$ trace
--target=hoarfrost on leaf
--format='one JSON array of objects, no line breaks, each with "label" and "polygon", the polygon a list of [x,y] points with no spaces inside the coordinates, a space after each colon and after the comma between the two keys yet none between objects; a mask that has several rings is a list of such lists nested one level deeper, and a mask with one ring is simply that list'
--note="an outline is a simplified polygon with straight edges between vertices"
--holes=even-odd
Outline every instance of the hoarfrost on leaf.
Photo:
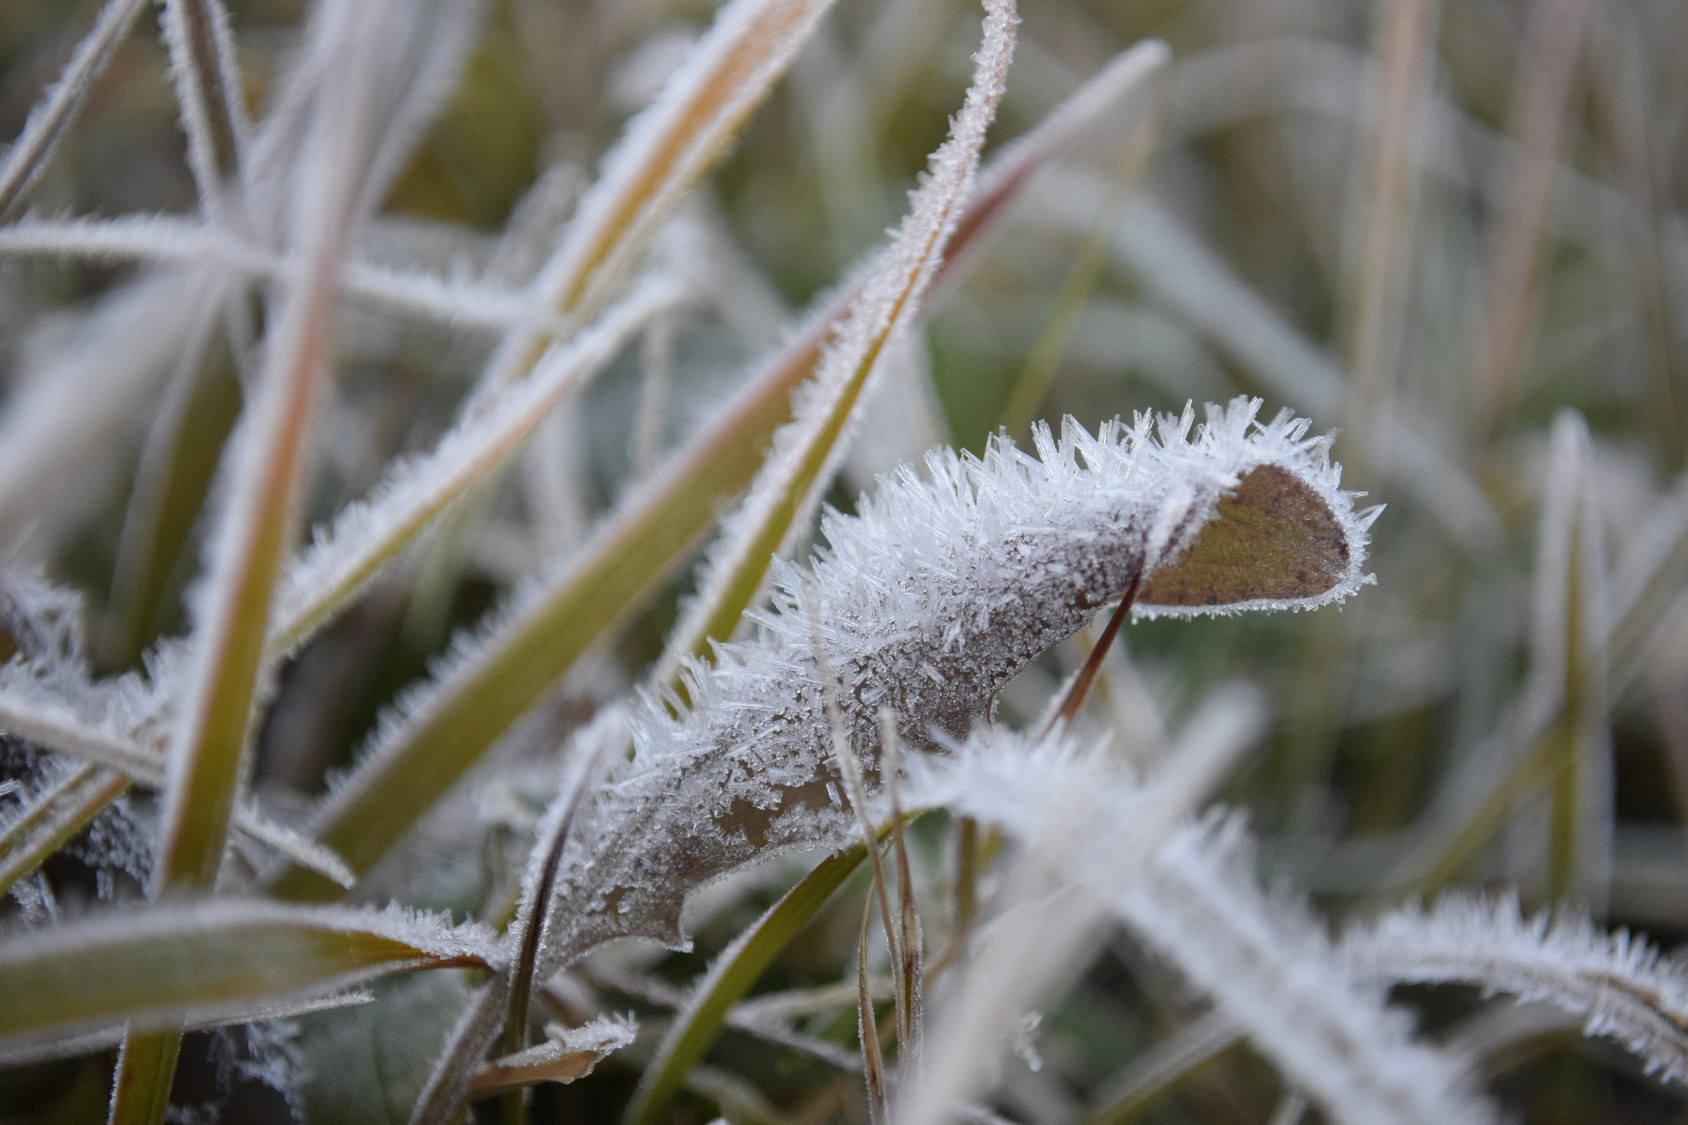
[{"label": "hoarfrost on leaf", "polygon": [[[821,522],[826,543],[808,572],[784,563],[775,566],[772,610],[754,615],[756,633],[746,642],[717,645],[714,665],[691,661],[683,669],[689,706],[670,695],[649,696],[630,716],[636,751],[586,816],[591,845],[573,851],[559,872],[541,968],[550,972],[609,938],[639,934],[681,947],[680,906],[689,890],[763,854],[845,843],[854,829],[831,795],[840,788],[815,654],[818,643],[837,677],[844,731],[862,759],[869,788],[878,788],[877,725],[881,708],[898,716],[898,734],[913,750],[933,749],[941,738],[963,739],[999,689],[1034,657],[1081,627],[1139,576],[1175,571],[1209,523],[1241,518],[1240,541],[1260,523],[1257,510],[1220,504],[1246,475],[1267,465],[1293,482],[1300,503],[1341,537],[1326,553],[1342,560],[1326,587],[1286,592],[1270,567],[1261,569],[1259,588],[1232,581],[1225,589],[1244,608],[1310,607],[1341,599],[1362,586],[1366,517],[1355,514],[1319,439],[1305,439],[1306,425],[1285,415],[1258,424],[1259,401],[1238,399],[1192,434],[1193,416],[1108,425],[1094,436],[1069,419],[1059,440],[1040,430],[1037,459],[998,438],[981,459],[944,450],[928,456],[926,481],[908,468],[885,480],[852,518],[828,511]],[[803,606],[805,584],[813,581],[814,628]],[[1202,604],[1181,610],[1226,612],[1234,606]]]}]

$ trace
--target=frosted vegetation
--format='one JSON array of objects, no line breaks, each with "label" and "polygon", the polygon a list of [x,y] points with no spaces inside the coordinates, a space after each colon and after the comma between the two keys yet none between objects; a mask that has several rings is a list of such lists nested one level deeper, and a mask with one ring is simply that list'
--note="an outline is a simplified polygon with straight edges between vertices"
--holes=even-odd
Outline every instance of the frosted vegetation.
[{"label": "frosted vegetation", "polygon": [[322,0],[305,4],[22,4],[0,31],[0,260],[0,1114],[17,1121],[787,1121],[946,1122],[1675,1120],[1688,1076],[1688,970],[1668,949],[1688,928],[1688,476],[1688,257],[1681,7],[1666,0],[1135,5],[731,0],[717,7],[556,0]]}]

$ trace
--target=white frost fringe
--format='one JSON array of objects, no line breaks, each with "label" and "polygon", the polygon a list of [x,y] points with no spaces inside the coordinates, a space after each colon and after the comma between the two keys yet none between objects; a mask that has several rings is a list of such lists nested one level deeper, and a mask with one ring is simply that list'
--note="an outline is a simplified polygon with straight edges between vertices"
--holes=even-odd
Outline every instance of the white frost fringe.
[{"label": "white frost fringe", "polygon": [[1142,825],[1162,819],[1179,788],[1138,784],[1110,758],[1055,741],[1031,746],[1021,736],[994,727],[980,732],[952,756],[911,763],[906,800],[943,806],[990,821],[1031,846],[1060,825],[1049,825],[1049,802],[1070,805],[1078,793],[1099,813],[1085,821],[1086,847],[1076,850],[1065,878],[1110,902],[1118,916],[1234,1019],[1261,1052],[1319,1103],[1333,1121],[1449,1125],[1493,1120],[1458,1061],[1412,1040],[1406,1015],[1384,1006],[1381,988],[1349,969],[1312,918],[1296,904],[1270,900],[1255,883],[1240,821],[1231,817],[1153,831],[1151,841],[1142,841]]},{"label": "white frost fringe", "polygon": [[1491,901],[1467,895],[1449,895],[1427,912],[1416,907],[1394,911],[1346,933],[1337,952],[1355,974],[1391,983],[1474,984],[1489,993],[1510,993],[1525,1001],[1540,1001],[1583,1019],[1585,1034],[1613,1038],[1634,1053],[1648,1071],[1678,1082],[1688,1081],[1688,974],[1679,958],[1665,958],[1648,939],[1622,930],[1606,933],[1578,914],[1523,916],[1515,895]]}]

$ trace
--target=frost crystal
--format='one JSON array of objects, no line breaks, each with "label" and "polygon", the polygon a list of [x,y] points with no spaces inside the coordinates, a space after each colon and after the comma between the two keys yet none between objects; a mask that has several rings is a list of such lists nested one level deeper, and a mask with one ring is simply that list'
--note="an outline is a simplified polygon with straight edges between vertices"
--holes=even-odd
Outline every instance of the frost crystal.
[{"label": "frost crystal", "polygon": [[[938,737],[963,737],[1003,685],[1039,654],[1080,627],[1134,582],[1185,601],[1145,606],[1145,612],[1227,612],[1242,608],[1310,607],[1341,599],[1368,580],[1361,572],[1368,518],[1356,516],[1326,457],[1327,439],[1304,439],[1307,423],[1285,415],[1261,425],[1258,400],[1238,399],[1191,433],[1194,413],[1104,426],[1096,437],[1069,420],[1059,441],[1041,429],[1036,459],[999,438],[981,459],[946,451],[928,455],[926,481],[907,468],[887,480],[854,518],[828,511],[821,526],[828,544],[813,560],[814,624],[804,609],[805,572],[784,564],[776,568],[773,612],[758,616],[753,639],[718,647],[714,667],[692,662],[685,671],[689,708],[672,697],[647,699],[631,718],[636,754],[595,809],[596,839],[564,860],[552,904],[542,971],[553,970],[606,939],[637,934],[683,946],[678,914],[687,891],[767,852],[840,844],[850,837],[815,661],[815,631],[838,681],[845,729],[876,783],[877,714],[885,707],[898,716],[901,737],[915,749],[932,749]],[[1248,498],[1246,483],[1263,468],[1282,485]],[[1222,526],[1218,552],[1207,550],[1214,526]],[[1287,517],[1269,503],[1288,497]]]}]

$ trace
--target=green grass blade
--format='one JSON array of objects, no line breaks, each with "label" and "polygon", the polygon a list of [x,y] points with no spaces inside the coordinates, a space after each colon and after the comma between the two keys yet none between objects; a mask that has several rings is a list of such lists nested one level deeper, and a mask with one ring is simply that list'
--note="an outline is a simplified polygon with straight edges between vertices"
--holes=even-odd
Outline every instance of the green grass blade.
[{"label": "green grass blade", "polygon": [[858,843],[824,859],[717,959],[686,1009],[676,1020],[658,1050],[657,1058],[647,1067],[623,1118],[623,1125],[654,1125],[674,1095],[683,1087],[688,1072],[699,1062],[720,1031],[730,1008],[740,1000],[783,949],[798,936],[835,891],[866,857],[866,847]]},{"label": "green grass blade", "polygon": [[463,419],[425,456],[399,463],[386,477],[372,500],[355,504],[337,516],[331,529],[288,565],[277,597],[278,605],[267,644],[272,653],[292,652],[319,630],[387,564],[458,501],[496,473],[560,402],[577,392],[612,360],[628,337],[651,316],[676,300],[674,286],[657,280],[642,286],[564,348],[545,359],[518,391],[512,391],[487,410]]},{"label": "green grass blade", "polygon": [[99,648],[101,662],[110,670],[135,667],[145,646],[169,627],[174,579],[211,485],[220,451],[240,410],[240,392],[229,342],[220,320],[212,319],[193,348],[197,370],[177,371],[143,452],[125,515]]},{"label": "green grass blade", "polygon": [[[197,601],[189,667],[184,675],[166,767],[166,783],[149,890],[152,898],[215,887],[239,793],[276,584],[292,538],[310,453],[310,435],[318,401],[332,368],[339,268],[370,170],[363,156],[378,132],[368,75],[384,73],[372,60],[385,12],[363,13],[362,26],[325,40],[325,83],[315,94],[337,110],[319,115],[296,155],[318,173],[304,180],[313,192],[295,234],[303,268],[284,298],[266,345],[258,382],[230,444],[237,454],[227,468],[229,486],[208,553],[208,573]],[[161,1040],[120,1056],[115,1088],[166,1086],[171,1045]],[[126,1111],[126,1102],[116,1100],[112,1112]]]},{"label": "green grass blade", "polygon": [[141,1125],[164,1120],[167,1111],[183,1034],[181,1028],[165,1028],[151,1031],[130,1031],[125,1036],[119,1056],[108,1118],[109,1125]]},{"label": "green grass blade", "polygon": [[278,999],[327,990],[385,973],[422,968],[484,965],[493,945],[490,933],[481,927],[454,928],[433,918],[333,908],[304,908],[252,903],[198,903],[85,919],[29,934],[0,950],[0,1043],[14,1044],[128,1021],[152,1029],[225,1014],[239,1014]]},{"label": "green grass blade", "polygon": [[77,767],[37,796],[11,818],[0,833],[0,889],[8,888],[19,879],[31,874],[49,857],[79,832],[129,786],[128,778],[91,764]]}]

